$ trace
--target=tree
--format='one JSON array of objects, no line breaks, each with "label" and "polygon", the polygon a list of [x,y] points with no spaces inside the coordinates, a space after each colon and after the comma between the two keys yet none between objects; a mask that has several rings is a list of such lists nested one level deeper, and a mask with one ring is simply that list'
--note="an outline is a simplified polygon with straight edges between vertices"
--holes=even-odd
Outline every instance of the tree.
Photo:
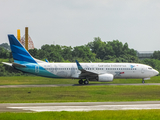
[{"label": "tree", "polygon": [[119,57],[122,53],[123,55],[123,46],[122,42],[120,42],[117,40],[113,40],[112,42],[108,42],[109,45],[112,46],[114,53],[116,56],[117,57]]},{"label": "tree", "polygon": [[152,58],[155,59],[156,59],[160,60],[160,51],[154,51]]},{"label": "tree", "polygon": [[154,59],[145,59],[141,61],[142,63],[147,65],[152,66],[152,67],[160,72],[160,60]]},{"label": "tree", "polygon": [[90,48],[87,46],[76,46],[75,48],[74,46],[72,57],[73,55],[73,58],[77,59],[78,58],[82,58],[84,62],[85,61],[94,61],[95,59],[95,54],[91,52]]},{"label": "tree", "polygon": [[71,46],[67,47],[69,46],[62,46],[62,56],[64,60],[66,60],[73,61],[72,56],[72,52],[73,48]]},{"label": "tree", "polygon": [[101,41],[102,40],[98,37],[93,39],[95,40],[93,42],[89,42],[87,45],[89,48],[90,46],[91,51],[96,54],[96,58],[103,59],[104,59],[104,58],[106,54],[106,43]]},{"label": "tree", "polygon": [[8,43],[2,43],[1,45],[0,43],[0,47],[1,47],[7,50],[10,50],[10,45],[9,47]]},{"label": "tree", "polygon": [[38,49],[34,48],[35,49],[30,49],[29,52],[33,57],[38,59],[39,58],[38,55]]},{"label": "tree", "polygon": [[6,76],[6,73],[5,68],[2,63],[1,65],[0,63],[0,76]]},{"label": "tree", "polygon": [[10,58],[10,54],[11,52],[6,49],[5,49],[2,47],[0,47],[0,58],[6,58],[4,59],[9,58]]},{"label": "tree", "polygon": [[136,62],[138,61],[138,57],[136,55],[136,51],[134,49],[130,49],[129,50],[128,45],[126,42],[123,46],[122,42],[120,42],[117,40],[110,41],[106,42],[102,42],[100,38],[98,37],[99,38],[94,38],[94,41],[93,42],[89,42],[87,45],[89,48],[90,46],[91,51],[96,54],[96,58],[104,60],[111,60],[117,62]]}]

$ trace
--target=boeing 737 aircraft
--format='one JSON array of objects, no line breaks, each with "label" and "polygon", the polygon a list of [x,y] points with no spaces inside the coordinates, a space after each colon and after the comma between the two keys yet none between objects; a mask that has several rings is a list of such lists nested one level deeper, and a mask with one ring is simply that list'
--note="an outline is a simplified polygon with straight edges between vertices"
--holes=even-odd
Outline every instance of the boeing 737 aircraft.
[{"label": "boeing 737 aircraft", "polygon": [[13,67],[18,70],[29,73],[34,74],[39,76],[55,78],[66,78],[79,79],[79,84],[88,84],[90,80],[91,81],[107,82],[112,81],[117,78],[126,78],[124,79],[133,78],[141,78],[144,84],[144,80],[147,80],[151,77],[155,76],[159,74],[159,72],[155,70],[151,67],[150,66],[136,63],[79,63],[76,59],[76,63],[49,63],[46,59],[46,62],[36,59],[29,54],[28,52],[15,37],[14,35],[8,35],[9,40],[12,53],[14,61],[13,63],[9,63],[3,62],[2,63]]}]

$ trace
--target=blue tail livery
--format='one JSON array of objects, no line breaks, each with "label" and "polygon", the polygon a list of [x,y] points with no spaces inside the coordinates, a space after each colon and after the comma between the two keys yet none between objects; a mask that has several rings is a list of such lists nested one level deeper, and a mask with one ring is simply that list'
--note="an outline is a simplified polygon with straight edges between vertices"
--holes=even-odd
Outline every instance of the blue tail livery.
[{"label": "blue tail livery", "polygon": [[34,59],[22,45],[15,37],[14,35],[8,35],[8,37],[10,44],[11,49],[13,58],[15,63],[21,63],[19,64],[28,63],[37,63]]}]

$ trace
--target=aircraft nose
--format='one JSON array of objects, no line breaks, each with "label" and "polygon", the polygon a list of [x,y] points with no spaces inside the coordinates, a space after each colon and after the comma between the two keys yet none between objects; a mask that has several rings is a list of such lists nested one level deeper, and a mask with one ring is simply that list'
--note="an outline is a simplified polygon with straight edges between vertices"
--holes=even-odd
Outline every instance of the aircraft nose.
[{"label": "aircraft nose", "polygon": [[153,73],[155,76],[159,74],[160,73],[156,70],[155,69]]}]

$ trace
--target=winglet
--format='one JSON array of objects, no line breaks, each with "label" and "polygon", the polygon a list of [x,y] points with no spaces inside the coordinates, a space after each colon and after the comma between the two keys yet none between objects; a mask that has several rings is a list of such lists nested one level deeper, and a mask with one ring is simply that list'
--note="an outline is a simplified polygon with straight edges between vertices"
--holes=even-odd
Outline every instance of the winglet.
[{"label": "winglet", "polygon": [[77,60],[76,61],[76,65],[77,63],[78,70],[84,70]]},{"label": "winglet", "polygon": [[44,60],[48,63],[50,62],[46,59]]}]

